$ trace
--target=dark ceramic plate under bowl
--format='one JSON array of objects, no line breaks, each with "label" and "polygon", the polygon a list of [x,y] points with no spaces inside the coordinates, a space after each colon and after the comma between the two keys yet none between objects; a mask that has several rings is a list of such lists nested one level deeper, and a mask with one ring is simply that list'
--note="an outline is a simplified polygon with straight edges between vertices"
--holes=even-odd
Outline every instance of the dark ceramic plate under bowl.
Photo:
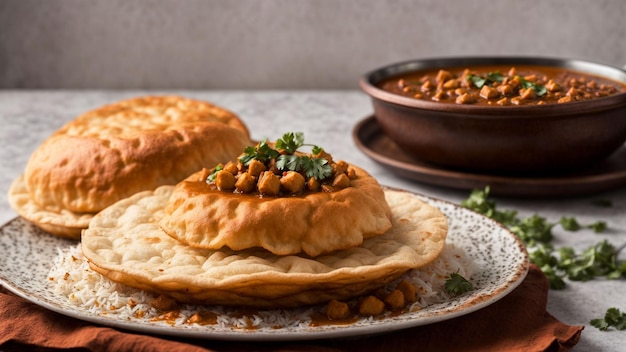
[{"label": "dark ceramic plate under bowl", "polygon": [[403,150],[383,132],[375,117],[371,115],[360,121],[353,130],[353,138],[357,147],[370,158],[388,168],[397,175],[423,183],[433,185],[466,190],[481,189],[488,185],[493,195],[521,197],[549,197],[576,196],[596,194],[626,185],[626,150],[624,146],[608,158],[583,170],[559,174],[553,173],[548,175],[533,177],[502,176],[450,170],[421,161]]}]

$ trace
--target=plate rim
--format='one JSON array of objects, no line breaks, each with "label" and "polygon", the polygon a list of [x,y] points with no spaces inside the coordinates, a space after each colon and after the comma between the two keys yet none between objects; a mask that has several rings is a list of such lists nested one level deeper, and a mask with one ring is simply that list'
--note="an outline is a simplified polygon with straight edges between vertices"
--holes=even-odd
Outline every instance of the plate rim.
[{"label": "plate rim", "polygon": [[[450,302],[457,300],[465,306],[461,309],[441,314],[414,319],[395,321],[370,325],[336,325],[313,330],[282,332],[270,330],[263,331],[246,329],[226,328],[211,331],[211,325],[201,326],[188,326],[184,328],[176,328],[164,322],[147,323],[135,321],[120,320],[110,316],[94,314],[78,309],[66,309],[60,305],[55,305],[46,298],[20,287],[4,274],[2,265],[0,261],[0,284],[14,294],[34,304],[59,314],[79,320],[120,329],[156,335],[209,340],[234,341],[268,341],[266,342],[317,340],[332,338],[345,338],[379,334],[432,324],[466,315],[489,306],[505,297],[522,283],[531,268],[528,253],[522,241],[503,225],[490,218],[452,202],[393,187],[382,186],[386,189],[407,192],[431,204],[441,203],[465,211],[470,212],[495,226],[513,239],[524,258],[515,269],[517,276],[497,287],[498,291],[485,299],[481,295],[479,302],[472,303],[467,297],[454,298]],[[29,222],[18,216],[3,224],[0,228],[0,236],[5,228],[16,221]],[[65,246],[76,245],[79,241],[58,238]]]},{"label": "plate rim", "polygon": [[[381,127],[377,122],[375,114],[370,114],[358,121],[352,131],[352,138],[357,148],[372,160],[384,166],[390,167],[393,172],[400,176],[427,184],[462,190],[482,189],[486,186],[490,186],[491,194],[505,196],[525,197],[578,196],[595,194],[624,186],[626,185],[626,167],[622,170],[586,175],[577,175],[573,172],[573,176],[562,175],[553,177],[547,176],[526,177],[520,176],[494,175],[486,173],[476,173],[459,170],[449,169],[424,162],[405,154],[417,161],[413,163],[393,158],[382,154],[373,149],[366,140],[370,139],[363,136],[367,131],[379,138],[386,138],[391,143],[395,143],[385,135]],[[625,148],[626,144],[616,152],[617,153]],[[611,160],[613,155],[606,159]],[[374,129],[379,131],[370,132]]]}]

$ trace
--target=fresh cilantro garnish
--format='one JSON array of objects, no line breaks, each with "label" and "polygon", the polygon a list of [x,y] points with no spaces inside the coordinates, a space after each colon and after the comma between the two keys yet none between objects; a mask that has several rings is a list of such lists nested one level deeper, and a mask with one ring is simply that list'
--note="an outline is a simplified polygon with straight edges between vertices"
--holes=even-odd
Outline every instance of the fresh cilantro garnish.
[{"label": "fresh cilantro garnish", "polygon": [[603,318],[593,319],[590,322],[591,325],[597,328],[602,331],[607,331],[611,326],[618,330],[626,330],[626,313],[621,311],[617,308],[608,308]]},{"label": "fresh cilantro garnish", "polygon": [[213,170],[211,174],[207,177],[206,181],[207,183],[211,183],[215,181],[216,175],[217,173],[223,169],[223,166],[221,165],[217,165]]},{"label": "fresh cilantro garnish", "polygon": [[491,82],[503,82],[505,77],[504,75],[503,75],[499,72],[489,72],[487,75],[487,80]]},{"label": "fresh cilantro garnish", "polygon": [[626,261],[619,261],[617,257],[622,248],[617,249],[605,240],[579,253],[572,248],[566,247],[555,250],[551,244],[553,237],[552,228],[559,223],[566,231],[577,231],[583,228],[588,228],[598,232],[605,231],[607,227],[606,222],[598,221],[588,225],[581,225],[574,217],[562,217],[558,223],[550,223],[547,219],[536,214],[524,219],[517,218],[517,213],[513,211],[501,211],[497,209],[494,201],[489,198],[489,186],[482,190],[473,190],[467,199],[460,204],[465,207],[483,214],[500,222],[505,225],[524,242],[529,249],[530,261],[540,267],[548,278],[552,289],[561,289],[565,287],[565,279],[581,281],[591,280],[597,277],[604,277],[611,279],[626,277]]},{"label": "fresh cilantro garnish", "polygon": [[495,82],[501,82],[504,80],[504,76],[499,72],[490,72],[484,77],[478,75],[468,74],[466,78],[471,82],[478,88],[482,88],[485,85],[491,85]]},{"label": "fresh cilantro garnish", "polygon": [[[559,222],[563,228],[568,231],[577,231],[584,227],[579,224],[575,218],[571,217],[562,217]],[[583,226],[586,228],[592,229],[595,233],[599,233],[604,232],[607,228],[607,224],[603,221],[597,221],[590,224]]]},{"label": "fresh cilantro garnish", "polygon": [[241,163],[247,166],[253,160],[257,160],[264,163],[270,159],[274,159],[278,157],[280,153],[269,145],[266,140],[261,142],[257,146],[253,146],[247,147],[244,151],[244,155],[239,158]]},{"label": "fresh cilantro garnish", "polygon": [[294,154],[298,148],[304,145],[304,136],[302,132],[295,133],[291,132],[289,133],[285,133],[282,138],[276,141],[276,148],[280,150],[284,150],[287,154]]},{"label": "fresh cilantro garnish", "polygon": [[618,250],[612,245],[605,240],[588,248],[578,255],[573,249],[566,247],[560,250],[560,260],[557,266],[564,271],[569,279],[575,281],[586,281],[603,276],[609,279],[617,279],[626,275],[626,265],[617,261]]},{"label": "fresh cilantro garnish", "polygon": [[591,229],[596,233],[601,233],[607,230],[607,226],[606,222],[602,221],[597,221],[586,226]]},{"label": "fresh cilantro garnish", "polygon": [[312,147],[312,155],[318,155],[324,150],[320,147],[315,145],[304,143],[304,136],[302,132],[284,134],[282,138],[276,141],[276,148],[283,151],[288,154],[279,155],[276,166],[281,170],[302,172],[308,177],[312,177],[319,180],[326,178],[332,175],[332,168],[326,158],[312,158],[307,155],[301,154],[296,154],[296,151],[303,146],[308,146]]},{"label": "fresh cilantro garnish", "polygon": [[328,162],[328,160],[323,158],[311,158],[305,155],[281,155],[277,160],[276,166],[281,170],[300,171],[302,169],[307,177],[313,177],[319,180],[327,177],[332,174],[332,169]]},{"label": "fresh cilantro garnish", "polygon": [[510,230],[518,236],[523,241],[528,245],[533,246],[538,243],[549,243],[553,238],[552,229],[554,225],[548,222],[546,218],[540,216],[536,214],[519,221],[514,225],[510,226]]},{"label": "fresh cilantro garnish", "polygon": [[487,79],[477,75],[476,75],[471,74],[467,75],[467,80],[468,80],[474,84],[477,88],[481,88],[487,83]]},{"label": "fresh cilantro garnish", "polygon": [[456,273],[452,273],[445,283],[444,288],[447,293],[452,296],[457,296],[470,291],[474,289],[472,284],[462,276]]},{"label": "fresh cilantro garnish", "polygon": [[324,150],[320,147],[315,145],[304,143],[304,134],[301,132],[291,132],[283,134],[282,138],[276,141],[274,150],[266,140],[253,147],[247,147],[244,151],[244,155],[238,159],[246,166],[253,160],[257,160],[264,163],[271,159],[276,159],[276,167],[280,170],[302,172],[308,177],[312,177],[321,180],[326,178],[332,175],[332,168],[327,159],[311,157],[305,154],[297,153],[299,148],[306,146],[310,146],[312,150],[312,155],[318,155]]},{"label": "fresh cilantro garnish", "polygon": [[578,222],[574,217],[562,217],[559,222],[564,229],[568,231],[577,231],[581,229],[581,225]]},{"label": "fresh cilantro garnish", "polygon": [[509,225],[514,223],[517,215],[517,211],[502,211],[496,210],[496,205],[494,201],[489,198],[490,187],[486,186],[484,190],[476,189],[472,191],[468,198],[462,201],[461,205],[464,207],[477,212],[493,219],[505,225]]},{"label": "fresh cilantro garnish", "polygon": [[540,97],[547,93],[547,89],[543,85],[535,83],[535,82],[528,81],[518,76],[520,80],[520,83],[522,87],[527,89],[530,88],[535,91],[535,94],[539,97]]}]

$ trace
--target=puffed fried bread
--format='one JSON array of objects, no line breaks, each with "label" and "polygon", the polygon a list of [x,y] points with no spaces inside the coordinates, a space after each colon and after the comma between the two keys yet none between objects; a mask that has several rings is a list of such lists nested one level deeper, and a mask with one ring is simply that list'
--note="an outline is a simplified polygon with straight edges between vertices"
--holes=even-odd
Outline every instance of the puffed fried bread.
[{"label": "puffed fried bread", "polygon": [[221,191],[208,185],[201,170],[178,184],[171,196],[160,224],[165,232],[181,242],[193,247],[212,249],[227,247],[233,250],[240,250],[256,247],[261,247],[277,255],[297,254],[303,252],[313,257],[336,250],[358,246],[367,238],[385,233],[391,226],[391,215],[382,188],[374,178],[361,168],[351,165],[355,175],[350,186],[333,192],[315,192],[277,197],[264,197]]},{"label": "puffed fried bread", "polygon": [[233,158],[246,146],[251,144],[246,126],[234,113],[209,103],[177,96],[150,96],[124,100],[87,112],[63,126],[42,143],[32,155],[23,173],[13,184],[9,193],[9,201],[18,214],[45,230],[64,237],[79,238],[81,229],[86,228],[93,214],[118,201],[140,191],[153,189],[161,185],[175,184],[208,163],[217,163]]},{"label": "puffed fried bread", "polygon": [[113,280],[130,286],[171,297],[181,302],[245,306],[261,308],[293,307],[324,302],[334,299],[344,299],[363,294],[396,279],[408,270],[422,267],[435,259],[444,248],[448,225],[445,217],[440,211],[405,191],[385,190],[385,197],[391,209],[393,227],[385,234],[366,239],[360,246],[338,251],[312,258],[306,255],[279,256],[260,248],[235,251],[225,248],[217,250],[193,248],[169,236],[160,228],[159,223],[174,187],[164,185],[153,191],[145,191],[118,202],[97,214],[83,234],[81,244],[83,253],[94,270]]}]

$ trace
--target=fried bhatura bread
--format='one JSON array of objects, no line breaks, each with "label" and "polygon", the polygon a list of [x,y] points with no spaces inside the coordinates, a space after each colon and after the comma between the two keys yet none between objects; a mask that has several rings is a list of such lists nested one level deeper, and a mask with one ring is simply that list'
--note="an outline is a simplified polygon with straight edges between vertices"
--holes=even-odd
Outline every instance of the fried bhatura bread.
[{"label": "fried bhatura bread", "polygon": [[435,259],[443,250],[447,233],[447,220],[439,210],[420,200],[416,195],[403,191],[385,190],[385,196],[393,215],[393,226],[386,234],[366,239],[360,246],[312,258],[304,255],[277,256],[263,249],[257,248],[240,251],[199,249],[190,247],[165,234],[158,225],[174,187],[163,186],[154,191],[145,191],[115,204],[96,215],[84,233],[81,241],[82,251],[93,269],[114,281],[155,293],[169,296],[181,302],[208,304],[247,306],[262,308],[292,307],[324,302],[333,299],[345,299],[368,292],[397,278],[410,269],[422,267]]},{"label": "fried bhatura bread", "polygon": [[172,194],[160,224],[163,230],[172,237],[192,247],[211,249],[229,248],[233,250],[241,250],[256,247],[261,247],[277,255],[297,254],[302,252],[314,256],[340,249],[350,248],[360,245],[365,238],[383,234],[391,227],[391,215],[382,189],[378,182],[363,169],[351,165],[356,174],[349,187],[330,192],[314,192],[276,197],[262,197],[234,192],[225,192],[208,185],[202,171],[195,173],[177,185]]},{"label": "fried bhatura bread", "polygon": [[92,215],[109,205],[140,191],[153,189],[161,185],[177,183],[204,165],[226,161],[238,155],[242,149],[251,144],[247,128],[237,116],[229,111],[209,103],[175,96],[153,96],[136,98],[117,102],[83,114],[65,125],[44,141],[32,155],[23,174],[13,184],[9,193],[9,200],[17,213],[45,230],[64,237],[79,238],[81,228],[86,228]]}]

